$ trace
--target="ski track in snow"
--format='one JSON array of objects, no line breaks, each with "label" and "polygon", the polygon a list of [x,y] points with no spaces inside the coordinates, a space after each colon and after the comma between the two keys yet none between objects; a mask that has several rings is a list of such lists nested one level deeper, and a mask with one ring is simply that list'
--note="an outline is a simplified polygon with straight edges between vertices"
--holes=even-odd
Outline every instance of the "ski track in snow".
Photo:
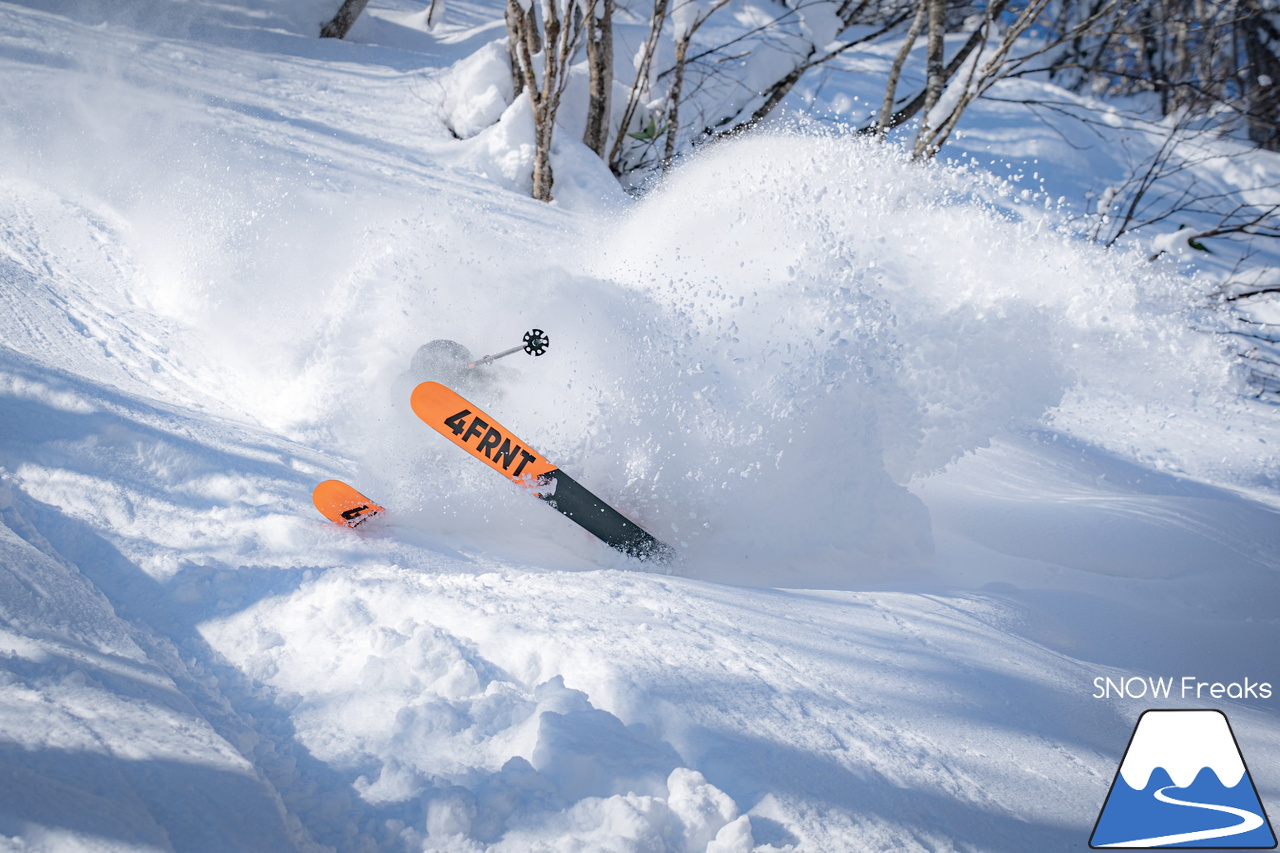
[{"label": "ski track in snow", "polygon": [[[493,128],[460,143],[448,132],[446,67],[493,38],[492,17],[464,4],[432,41],[409,25],[416,6],[367,11],[351,45],[303,38],[325,3],[172,4],[155,0],[121,24],[92,3],[0,4],[1,130],[0,218],[0,850],[998,851],[1083,849],[1140,703],[1092,699],[1094,677],[1144,675],[1276,680],[1276,410],[1240,399],[1219,343],[1187,328],[1185,280],[1085,249],[1035,222],[1000,216],[998,182],[937,169],[922,178],[900,161],[835,138],[766,137],[689,162],[672,185],[638,204],[598,198],[609,179],[589,172],[550,209],[520,196],[518,128]],[[405,409],[408,357],[425,339],[450,336],[491,352],[535,324],[553,334],[546,359],[499,363],[480,403],[572,474],[686,553],[669,575],[641,571],[434,439]],[[342,477],[393,509],[386,520],[356,534],[321,523],[306,498],[323,478]],[[1252,767],[1278,766],[1280,721],[1269,703],[1226,703]],[[1280,794],[1280,779],[1258,772],[1262,800]]]}]

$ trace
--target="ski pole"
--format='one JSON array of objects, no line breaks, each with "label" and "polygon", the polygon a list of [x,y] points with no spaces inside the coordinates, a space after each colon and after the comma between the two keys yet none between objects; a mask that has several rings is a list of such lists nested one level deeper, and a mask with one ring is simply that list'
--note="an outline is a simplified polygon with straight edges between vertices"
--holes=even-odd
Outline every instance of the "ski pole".
[{"label": "ski pole", "polygon": [[482,365],[488,365],[497,360],[522,350],[534,357],[544,355],[549,345],[549,336],[540,329],[533,329],[523,335],[522,344],[510,348],[493,355],[486,355],[476,361],[466,365],[466,369],[472,369]]}]

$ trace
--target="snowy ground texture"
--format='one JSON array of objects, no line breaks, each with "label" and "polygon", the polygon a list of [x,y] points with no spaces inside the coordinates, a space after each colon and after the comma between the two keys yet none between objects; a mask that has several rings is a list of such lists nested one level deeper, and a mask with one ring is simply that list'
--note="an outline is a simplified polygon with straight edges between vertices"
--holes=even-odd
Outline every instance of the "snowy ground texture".
[{"label": "snowy ground texture", "polygon": [[[0,625],[0,851],[1018,851],[1084,849],[1136,719],[1147,707],[1213,707],[1227,712],[1264,804],[1280,813],[1280,692],[1264,698],[1095,699],[1095,678],[1155,677],[1280,684],[1280,411],[1254,398],[1187,259],[1101,251],[1069,233],[1075,192],[1119,163],[1001,105],[977,108],[954,156],[1008,169],[999,178],[977,164],[915,168],[893,153],[823,129],[761,132],[687,160],[661,189],[631,201],[566,133],[551,207],[520,192],[532,152],[501,90],[469,102],[502,29],[491,10],[458,4],[432,34],[418,5],[372,5],[347,43],[312,37],[336,2],[0,2]],[[409,359],[420,343],[443,336],[495,352],[535,325],[551,332],[549,355],[500,361],[475,402],[684,555],[666,572],[628,562],[447,445],[408,412]],[[308,502],[312,485],[331,476],[353,482],[393,511],[359,534],[324,524]],[[1280,171],[1274,155],[1249,155],[1248,169]]]}]

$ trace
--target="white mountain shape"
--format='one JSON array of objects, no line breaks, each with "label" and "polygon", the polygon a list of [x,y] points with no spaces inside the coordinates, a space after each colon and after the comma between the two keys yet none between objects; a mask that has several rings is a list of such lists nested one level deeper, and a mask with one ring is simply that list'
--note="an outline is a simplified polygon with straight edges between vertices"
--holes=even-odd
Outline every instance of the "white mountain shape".
[{"label": "white mountain shape", "polygon": [[1187,787],[1193,783],[1197,774],[1206,766],[1212,770],[1225,787],[1234,787],[1247,772],[1225,715],[1215,710],[1192,711],[1148,711],[1140,719],[1120,770],[1126,784],[1136,790],[1144,790],[1155,767],[1164,767],[1176,787]]}]

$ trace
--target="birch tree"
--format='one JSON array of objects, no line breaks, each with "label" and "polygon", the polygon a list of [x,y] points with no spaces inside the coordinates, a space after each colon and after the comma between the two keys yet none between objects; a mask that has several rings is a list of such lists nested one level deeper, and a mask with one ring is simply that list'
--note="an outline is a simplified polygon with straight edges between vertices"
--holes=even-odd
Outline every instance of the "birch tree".
[{"label": "birch tree", "polygon": [[692,40],[697,31],[710,17],[727,4],[730,0],[712,0],[708,4],[696,0],[678,0],[678,4],[672,13],[675,45],[675,56],[667,98],[665,146],[661,164],[661,171],[665,176],[674,161],[679,128],[679,108],[683,90],[685,70]]},{"label": "birch tree", "polygon": [[[883,103],[876,119],[860,130],[884,138],[887,132],[919,115],[921,120],[912,145],[913,159],[931,159],[950,137],[967,108],[1000,81],[1024,72],[1037,58],[1059,54],[1053,61],[1061,61],[1060,48],[1103,27],[1122,4],[1120,0],[1093,0],[1088,13],[1072,21],[1066,30],[1053,30],[1050,18],[1053,0],[1029,0],[1012,4],[1007,0],[991,0],[966,41],[945,63],[941,0],[918,0],[915,17],[889,71]],[[929,38],[926,50],[925,86],[911,99],[896,103],[896,92],[902,70],[927,20]],[[1034,26],[1046,33],[1034,41],[1026,37]],[[1047,71],[1047,67],[1035,67],[1034,71]]]},{"label": "birch tree", "polygon": [[[646,41],[637,53],[636,72],[619,132],[611,148],[610,165],[617,176],[655,165],[663,173],[669,170],[681,147],[744,132],[759,124],[778,106],[807,72],[890,32],[912,13],[895,0],[787,0],[751,7],[753,16],[771,7],[775,15],[719,43],[697,44],[697,36],[705,23],[734,0],[655,0]],[[674,50],[674,63],[659,72],[653,69],[664,30],[669,30]],[[644,122],[640,107],[646,101],[663,105]],[[841,42],[839,35],[854,26],[863,29],[857,38]],[[781,68],[777,76],[761,78],[760,70]],[[638,128],[635,115],[642,115]]]},{"label": "birch tree", "polygon": [[[544,0],[536,7],[531,0],[508,0],[506,19],[510,40],[516,87],[530,98],[535,128],[535,153],[533,169],[533,197],[543,201],[552,201],[553,174],[550,159],[556,120],[568,75],[569,66],[580,45],[585,20],[590,20],[594,13],[597,0],[589,0],[582,4],[569,0]],[[541,54],[541,75],[535,65]]]},{"label": "birch tree", "polygon": [[596,0],[596,13],[586,17],[587,30],[586,34],[589,81],[589,100],[583,141],[585,145],[601,157],[605,156],[608,143],[610,111],[613,82],[613,35],[612,26],[613,0]]}]

